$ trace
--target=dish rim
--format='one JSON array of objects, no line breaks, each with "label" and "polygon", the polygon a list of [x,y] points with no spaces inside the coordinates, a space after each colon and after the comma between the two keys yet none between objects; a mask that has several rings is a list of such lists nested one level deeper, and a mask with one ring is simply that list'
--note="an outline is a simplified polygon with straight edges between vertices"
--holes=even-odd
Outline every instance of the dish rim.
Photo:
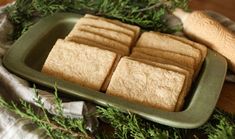
[{"label": "dish rim", "polygon": [[[93,100],[93,102],[99,105],[107,106],[108,105],[113,106],[125,111],[129,111],[137,114],[149,120],[162,124],[174,127],[181,128],[196,128],[202,125],[208,120],[214,109],[217,101],[219,97],[220,92],[222,88],[227,69],[227,63],[224,57],[208,49],[208,54],[205,60],[204,64],[205,68],[200,72],[201,76],[199,77],[197,87],[188,106],[185,110],[178,112],[170,112],[164,111],[127,101],[117,97],[111,96],[86,88],[80,86],[76,84],[49,76],[29,67],[24,63],[26,56],[30,53],[29,48],[33,48],[34,41],[40,39],[40,36],[44,34],[47,30],[54,27],[59,24],[69,22],[74,22],[83,15],[69,13],[58,13],[42,19],[34,25],[18,39],[8,51],[5,55],[3,61],[3,65],[10,71],[19,76],[38,84],[42,85],[46,87],[53,88],[56,81],[58,90],[70,95],[87,100]],[[207,105],[207,107],[203,107],[203,103]],[[217,77],[216,80],[212,77]],[[24,44],[24,47],[20,46]],[[31,38],[30,40],[27,38]],[[96,100],[92,99],[96,98]]]}]

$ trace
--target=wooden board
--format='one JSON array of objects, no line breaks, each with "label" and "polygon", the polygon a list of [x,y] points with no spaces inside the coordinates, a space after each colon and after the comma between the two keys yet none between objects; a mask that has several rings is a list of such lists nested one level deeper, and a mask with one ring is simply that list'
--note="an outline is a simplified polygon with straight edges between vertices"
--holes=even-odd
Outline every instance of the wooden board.
[{"label": "wooden board", "polygon": [[217,104],[217,107],[224,110],[225,111],[235,114],[235,84],[233,83],[225,82],[223,88],[223,89],[220,96],[219,100]]},{"label": "wooden board", "polygon": [[234,21],[235,21],[235,0],[191,0],[190,3],[190,7],[195,10],[199,10],[197,9],[204,10],[210,10],[215,11],[224,15],[228,17]]}]

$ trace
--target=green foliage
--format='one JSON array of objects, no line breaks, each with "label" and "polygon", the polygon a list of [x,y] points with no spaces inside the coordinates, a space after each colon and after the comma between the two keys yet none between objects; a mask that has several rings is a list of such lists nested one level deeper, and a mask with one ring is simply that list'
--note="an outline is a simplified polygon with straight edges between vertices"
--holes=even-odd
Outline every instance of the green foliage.
[{"label": "green foliage", "polygon": [[[124,113],[118,109],[110,106],[106,108],[101,107],[97,106],[97,112],[100,118],[111,125],[109,126],[114,129],[114,133],[109,135],[100,133],[94,136],[99,139],[117,138],[118,139],[127,139],[131,138],[138,139],[176,139],[199,138],[195,133],[204,134],[207,138],[212,139],[235,139],[235,119],[233,115],[226,113],[216,109],[209,121],[201,127],[197,129],[192,130],[180,129],[170,127],[159,124],[143,119],[135,114],[129,113]],[[24,118],[30,119],[40,128],[44,129],[49,136],[56,139],[59,138],[71,139],[76,138],[94,138],[91,134],[87,133],[87,132],[84,126],[86,121],[79,119],[66,118],[62,116],[63,113],[56,115],[51,115],[43,108],[43,104],[40,97],[37,95],[36,100],[39,107],[42,111],[42,114],[35,113],[33,106],[22,100],[20,104],[16,104],[13,102],[7,102],[2,98],[0,98],[0,107],[4,107],[13,112],[14,112]],[[58,113],[62,108],[62,101],[58,97],[56,89],[55,91],[56,106],[58,109]]]},{"label": "green foliage", "polygon": [[64,117],[62,111],[62,104],[60,99],[59,99],[57,94],[57,90],[55,90],[55,94],[56,106],[58,112],[62,112],[56,115],[52,115],[48,113],[45,109],[43,105],[44,105],[39,95],[38,94],[36,89],[35,88],[36,96],[35,101],[37,102],[37,106],[39,107],[42,112],[42,114],[36,113],[35,110],[32,105],[26,102],[21,100],[19,105],[13,102],[7,103],[4,99],[0,97],[0,107],[3,107],[17,114],[23,118],[29,119],[36,124],[38,128],[44,129],[49,137],[56,139],[63,138],[63,139],[84,138],[92,138],[92,136],[88,134],[85,128],[85,121],[82,119],[76,119],[68,117]]},{"label": "green foliage", "polygon": [[100,117],[104,119],[106,121],[111,124],[111,125],[115,130],[114,134],[116,138],[125,139],[133,138],[138,139],[150,138],[153,139],[175,139],[180,138],[177,129],[172,128],[160,125],[161,124],[154,123],[143,119],[131,113],[126,113],[126,114],[115,108],[111,107],[106,108],[98,107],[97,112],[99,113]]},{"label": "green foliage", "polygon": [[180,129],[165,126],[145,120],[131,113],[124,113],[117,109],[112,107],[102,108],[103,107],[98,107],[98,112],[101,118],[108,122],[113,127],[115,131],[114,133],[116,138],[125,139],[133,138],[138,139],[144,139],[142,138],[151,139],[180,139],[195,138],[195,139],[199,138],[195,133],[205,134],[206,137],[210,139],[234,139],[235,137],[235,118],[231,115],[227,113],[222,112],[217,109],[215,111],[209,121],[204,125],[200,128],[192,130]]},{"label": "green foliage", "polygon": [[202,127],[202,128],[208,136],[209,139],[234,139],[235,137],[235,119],[233,115],[224,112],[218,111],[220,110],[215,110],[214,114],[213,115],[209,121],[203,126]]},{"label": "green foliage", "polygon": [[53,13],[66,10],[66,8],[69,8],[67,4],[70,1],[64,0],[65,1],[57,0],[51,0],[53,1],[47,0],[16,0],[15,4],[6,8],[6,10],[5,10],[8,15],[8,16],[11,21],[15,26],[14,34],[13,35],[13,39],[16,39],[21,36],[21,34],[25,32],[28,28],[36,22],[38,18],[49,15],[53,14]]},{"label": "green foliage", "polygon": [[54,0],[16,0],[15,4],[7,8],[6,11],[9,16],[9,18],[16,27],[14,34],[14,39],[17,39],[23,33],[27,30],[29,26],[30,26],[36,22],[38,18],[50,15],[57,12],[63,12],[86,13],[90,13],[108,17],[118,19],[125,22],[138,25],[142,27],[142,28],[160,31],[165,32],[178,31],[167,26],[166,21],[164,17],[177,7],[180,8],[187,9],[188,0],[114,0]]}]

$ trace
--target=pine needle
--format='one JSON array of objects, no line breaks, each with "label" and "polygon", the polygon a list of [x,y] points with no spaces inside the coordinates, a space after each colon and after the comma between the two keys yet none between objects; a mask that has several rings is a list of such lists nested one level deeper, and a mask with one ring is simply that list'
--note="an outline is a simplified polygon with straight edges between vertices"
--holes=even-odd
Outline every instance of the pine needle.
[{"label": "pine needle", "polygon": [[[140,139],[146,138],[157,139],[185,139],[190,138],[199,139],[200,136],[197,136],[198,133],[203,134],[210,139],[235,139],[235,119],[233,115],[223,112],[217,109],[215,111],[208,122],[200,128],[192,130],[180,129],[170,127],[155,123],[144,119],[132,113],[124,113],[118,109],[110,106],[105,108],[97,106],[97,112],[100,118],[104,121],[109,123],[114,130],[114,137],[118,139],[127,139],[131,138]],[[13,112],[14,112],[24,118],[30,119],[36,124],[38,128],[44,129],[48,135],[52,138],[69,138],[94,138],[89,134],[88,134],[84,126],[86,121],[79,119],[75,119],[62,117],[58,115],[54,116],[46,112],[40,115],[34,111],[33,106],[22,100],[20,104],[16,104],[13,102],[7,102],[2,98],[0,96],[0,107],[4,107]],[[96,138],[113,138],[112,134],[109,136],[100,134],[96,134]],[[38,105],[41,109],[43,105]],[[60,99],[57,96],[56,99]],[[59,102],[62,100],[56,100]]]},{"label": "pine needle", "polygon": [[104,108],[100,107],[96,107],[98,108],[97,112],[99,113],[100,117],[104,119],[106,121],[111,124],[111,126],[115,129],[115,133],[114,133],[116,138],[125,139],[133,138],[137,139],[150,138],[159,139],[178,138],[178,136],[172,132],[174,132],[172,127],[170,130],[165,130],[158,127],[163,127],[163,126],[143,119],[131,113],[126,113],[126,114],[115,108],[111,107]]},{"label": "pine needle", "polygon": [[[77,119],[66,117],[62,117],[63,113],[55,115],[52,115],[45,110],[44,105],[41,100],[40,95],[39,97],[36,88],[35,91],[36,96],[35,101],[42,112],[41,114],[36,113],[35,110],[32,105],[22,100],[21,99],[20,104],[17,104],[13,102],[7,103],[1,96],[0,99],[0,107],[3,107],[17,114],[23,118],[29,119],[30,120],[34,123],[35,123],[37,127],[42,129],[45,130],[48,136],[54,139],[62,138],[69,139],[78,138],[82,138],[86,139],[93,138],[93,136],[88,133],[85,128],[85,121],[82,119]],[[58,97],[58,95],[55,95],[55,100],[60,103],[61,101]],[[59,112],[61,108],[62,110],[62,105],[58,105],[58,110]],[[55,90],[55,94],[57,93]]]},{"label": "pine needle", "polygon": [[138,25],[144,29],[149,29],[164,32],[173,32],[178,31],[178,28],[172,28],[168,26],[164,17],[176,8],[180,8],[187,9],[188,0],[114,0],[53,0],[16,0],[16,3],[5,10],[8,15],[10,20],[16,27],[14,33],[13,39],[17,39],[22,34],[32,25],[38,20],[36,19],[46,16],[59,12],[87,13],[90,13],[111,18],[117,19],[127,23]]},{"label": "pine needle", "polygon": [[214,112],[213,116],[211,118],[202,128],[207,135],[209,139],[235,139],[235,119],[233,115],[223,112],[217,109]]}]

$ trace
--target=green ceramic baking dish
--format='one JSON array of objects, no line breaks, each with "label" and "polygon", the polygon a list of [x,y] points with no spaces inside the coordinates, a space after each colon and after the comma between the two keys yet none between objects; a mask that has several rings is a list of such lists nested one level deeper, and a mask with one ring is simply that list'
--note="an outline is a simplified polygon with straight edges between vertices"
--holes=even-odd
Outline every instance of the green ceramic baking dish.
[{"label": "green ceramic baking dish", "polygon": [[66,95],[74,96],[78,99],[86,100],[101,105],[109,105],[117,107],[125,111],[129,111],[137,114],[149,120],[174,127],[183,128],[195,128],[200,126],[207,121],[214,109],[217,101],[219,97],[224,80],[227,68],[226,60],[218,54],[210,50],[209,51],[196,82],[191,86],[193,86],[187,98],[184,108],[181,112],[168,112],[164,111],[127,101],[123,99],[112,96],[86,88],[80,86],[76,84],[59,79],[51,77],[40,72],[42,66],[55,42],[59,38],[64,38],[71,30],[75,23],[82,15],[67,13],[60,13],[45,18],[43,19],[33,26],[17,40],[4,57],[3,64],[8,70],[23,78],[46,87],[52,88],[56,81],[58,89]]}]

